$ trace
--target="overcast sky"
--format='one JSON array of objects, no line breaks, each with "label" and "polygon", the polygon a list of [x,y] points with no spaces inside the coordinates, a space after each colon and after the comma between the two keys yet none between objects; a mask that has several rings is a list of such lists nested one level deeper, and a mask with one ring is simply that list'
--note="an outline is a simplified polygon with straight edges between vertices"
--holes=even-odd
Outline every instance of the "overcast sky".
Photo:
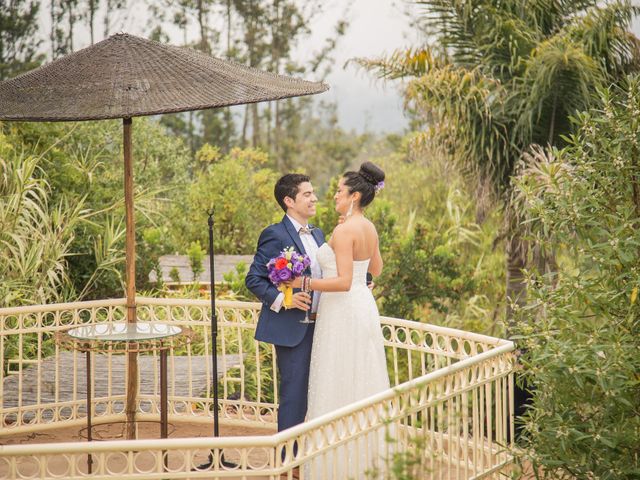
[{"label": "overcast sky", "polygon": [[[375,81],[371,75],[357,69],[354,65],[344,66],[346,61],[354,57],[375,57],[412,44],[407,37],[409,33],[409,18],[404,12],[412,6],[404,0],[326,0],[323,14],[313,23],[311,36],[301,41],[299,56],[307,59],[311,58],[310,52],[319,50],[327,37],[331,36],[336,21],[346,13],[350,24],[346,34],[341,38],[335,55],[335,64],[332,72],[326,80],[330,85],[330,91],[323,94],[321,98],[337,102],[340,124],[344,128],[361,132],[366,129],[378,132],[386,131],[401,132],[407,124],[402,112],[402,101],[396,87]],[[128,0],[129,7],[125,13],[114,16],[112,34],[121,31],[135,35],[144,36],[148,35],[148,6],[146,0]],[[43,46],[48,47],[47,35],[50,29],[48,2],[42,2],[40,15],[41,37],[46,41]],[[75,50],[88,46],[90,42],[87,28],[78,25],[74,37]],[[178,34],[170,43],[180,44],[184,41]],[[195,39],[198,33],[194,24],[189,40]],[[101,34],[103,27],[97,24],[96,28]],[[102,11],[96,18],[103,18]],[[102,40],[101,35],[96,41]]]},{"label": "overcast sky", "polygon": [[[402,110],[402,98],[398,93],[397,82],[383,82],[375,80],[374,76],[357,68],[354,64],[344,65],[347,60],[357,57],[373,58],[392,53],[396,49],[412,46],[415,42],[415,34],[410,30],[409,18],[405,12],[413,7],[407,2],[402,0],[355,0],[351,6],[348,16],[350,25],[346,35],[341,39],[335,56],[336,60],[333,71],[327,80],[332,89],[324,95],[337,102],[341,125],[347,129],[400,132],[408,126]],[[336,16],[340,14],[340,1],[331,1],[328,5]],[[327,35],[326,25],[319,25],[317,34]],[[333,19],[327,14],[327,23]]]},{"label": "overcast sky", "polygon": [[[347,60],[356,57],[376,57],[417,44],[417,33],[411,30],[409,15],[414,16],[420,14],[417,6],[407,0],[326,0],[324,7],[325,12],[314,23],[311,36],[301,42],[299,55],[308,59],[305,50],[315,51],[321,48],[326,38],[330,36],[336,21],[346,13],[350,23],[346,35],[340,39],[335,56],[334,70],[326,80],[331,88],[321,98],[337,102],[340,125],[349,130],[383,132],[402,132],[407,126],[407,121],[403,114],[402,99],[398,92],[397,83],[386,83],[375,80],[372,75],[358,69],[354,64],[344,65]],[[147,4],[145,0],[128,0],[130,7],[126,15],[119,18],[116,31],[122,30],[128,33],[144,36],[147,32]],[[76,49],[89,45],[88,32],[80,30],[76,40]],[[42,32],[48,32],[48,5],[43,1],[41,20]],[[640,35],[640,20],[635,20],[633,27],[634,34]],[[171,43],[180,44],[183,39],[175,38]],[[191,37],[195,38],[197,32],[194,25]]]}]

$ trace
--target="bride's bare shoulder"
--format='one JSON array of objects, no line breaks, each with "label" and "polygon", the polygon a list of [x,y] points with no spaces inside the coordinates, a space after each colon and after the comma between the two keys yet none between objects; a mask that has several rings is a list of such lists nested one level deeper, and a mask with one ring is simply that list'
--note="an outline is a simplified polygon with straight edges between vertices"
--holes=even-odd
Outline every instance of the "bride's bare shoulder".
[{"label": "bride's bare shoulder", "polygon": [[333,231],[330,237],[330,243],[337,241],[344,240],[348,238],[353,236],[355,231],[352,225],[348,225],[347,223],[343,223],[336,226]]},{"label": "bride's bare shoulder", "polygon": [[344,223],[343,224],[339,224],[335,226],[331,236],[333,238],[339,237],[344,235],[348,232],[348,228],[346,227]]},{"label": "bride's bare shoulder", "polygon": [[348,226],[349,230],[352,234],[359,234],[372,232],[376,232],[376,228],[374,224],[368,219],[364,217],[360,217],[352,222],[346,222],[341,226]]},{"label": "bride's bare shoulder", "polygon": [[331,236],[335,236],[336,232],[340,236],[349,236],[360,235],[363,231],[365,232],[371,230],[375,232],[376,230],[375,225],[369,220],[365,218],[361,218],[356,220],[348,222],[345,222],[336,226]]},{"label": "bride's bare shoulder", "polygon": [[372,230],[376,230],[375,224],[369,219],[368,218],[364,218],[364,221],[367,226],[368,227],[374,229]]}]

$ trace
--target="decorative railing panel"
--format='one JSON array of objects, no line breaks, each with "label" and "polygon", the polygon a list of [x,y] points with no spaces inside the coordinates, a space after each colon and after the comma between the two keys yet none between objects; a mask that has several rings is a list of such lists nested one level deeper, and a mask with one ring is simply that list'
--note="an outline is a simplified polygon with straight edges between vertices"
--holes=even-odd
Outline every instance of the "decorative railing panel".
[{"label": "decorative railing panel", "polygon": [[[60,443],[0,446],[0,478],[86,478],[88,454],[93,458],[92,478],[115,476],[122,478],[275,478],[299,466],[305,478],[363,478],[389,475],[394,463],[403,464],[417,478],[449,479],[494,476],[512,460],[507,447],[513,436],[513,344],[509,341],[421,323],[383,317],[382,324],[392,389],[280,433],[266,436]],[[122,321],[125,315],[124,299],[0,309],[0,398],[0,440],[9,435],[73,425],[83,428],[86,417],[83,355],[61,349],[54,341],[54,333],[80,324]],[[218,301],[217,306],[218,325],[218,373],[221,423],[276,429],[278,393],[274,347],[253,340],[260,305],[256,303]],[[212,378],[210,311],[208,300],[138,298],[138,321],[161,321],[189,327],[195,336],[190,344],[174,348],[169,357],[169,418],[171,422],[212,422]],[[122,354],[110,353],[94,361],[93,409],[96,422],[121,421],[124,417],[124,363]],[[159,381],[156,354],[140,355],[138,410],[140,419],[158,418]],[[210,468],[197,470],[211,455],[214,461]],[[221,461],[223,457],[238,464],[231,469]]]}]

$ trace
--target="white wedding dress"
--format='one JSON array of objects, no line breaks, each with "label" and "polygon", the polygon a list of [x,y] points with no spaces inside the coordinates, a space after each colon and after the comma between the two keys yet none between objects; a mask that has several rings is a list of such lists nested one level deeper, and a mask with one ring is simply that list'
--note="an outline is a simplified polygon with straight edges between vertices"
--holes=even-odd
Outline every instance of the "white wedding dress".
[{"label": "white wedding dress", "polygon": [[[309,382],[307,420],[315,418],[389,388],[389,379],[378,309],[370,289],[366,286],[366,276],[370,260],[354,261],[352,286],[348,292],[322,292],[319,303],[312,349]],[[328,453],[318,457],[305,468],[305,478],[318,479],[378,478],[382,474],[385,452],[385,429],[380,429],[340,447],[335,455]],[[328,243],[324,243],[317,252],[317,259],[322,269],[323,278],[337,277],[336,255]],[[315,442],[326,443],[322,438],[315,438]],[[377,475],[371,474],[372,470],[379,470]]]}]

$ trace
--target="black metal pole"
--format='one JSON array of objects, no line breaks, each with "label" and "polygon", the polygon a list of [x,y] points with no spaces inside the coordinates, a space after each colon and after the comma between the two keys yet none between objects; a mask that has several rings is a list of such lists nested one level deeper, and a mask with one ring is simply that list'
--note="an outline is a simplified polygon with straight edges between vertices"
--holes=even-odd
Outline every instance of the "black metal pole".
[{"label": "black metal pole", "polygon": [[215,301],[215,288],[214,281],[215,277],[214,266],[214,245],[213,240],[214,212],[213,209],[208,212],[209,255],[210,277],[211,314],[211,333],[212,349],[213,379],[214,412],[214,436],[219,438],[219,403],[218,380],[217,355],[217,317]]},{"label": "black metal pole", "polygon": [[[92,442],[92,423],[91,394],[92,396],[91,387],[91,350],[87,348],[86,353],[86,384],[87,394],[86,392],[87,400],[86,408],[87,410],[87,441]],[[92,455],[89,453],[87,457],[87,470],[90,475],[92,472],[92,463],[93,465]]]},{"label": "black metal pole", "polygon": [[[211,345],[213,371],[212,375],[213,387],[213,393],[214,433],[214,437],[219,437],[219,403],[218,380],[217,355],[217,316],[215,302],[215,287],[214,283],[215,279],[214,262],[213,228],[214,224],[214,210],[207,211],[208,216],[209,250],[211,313],[211,335],[212,347]],[[200,471],[214,466],[214,454],[212,450],[210,454],[207,462],[198,466],[196,470]],[[223,453],[220,457],[220,464],[227,468],[234,468],[238,465],[226,460]]]}]

